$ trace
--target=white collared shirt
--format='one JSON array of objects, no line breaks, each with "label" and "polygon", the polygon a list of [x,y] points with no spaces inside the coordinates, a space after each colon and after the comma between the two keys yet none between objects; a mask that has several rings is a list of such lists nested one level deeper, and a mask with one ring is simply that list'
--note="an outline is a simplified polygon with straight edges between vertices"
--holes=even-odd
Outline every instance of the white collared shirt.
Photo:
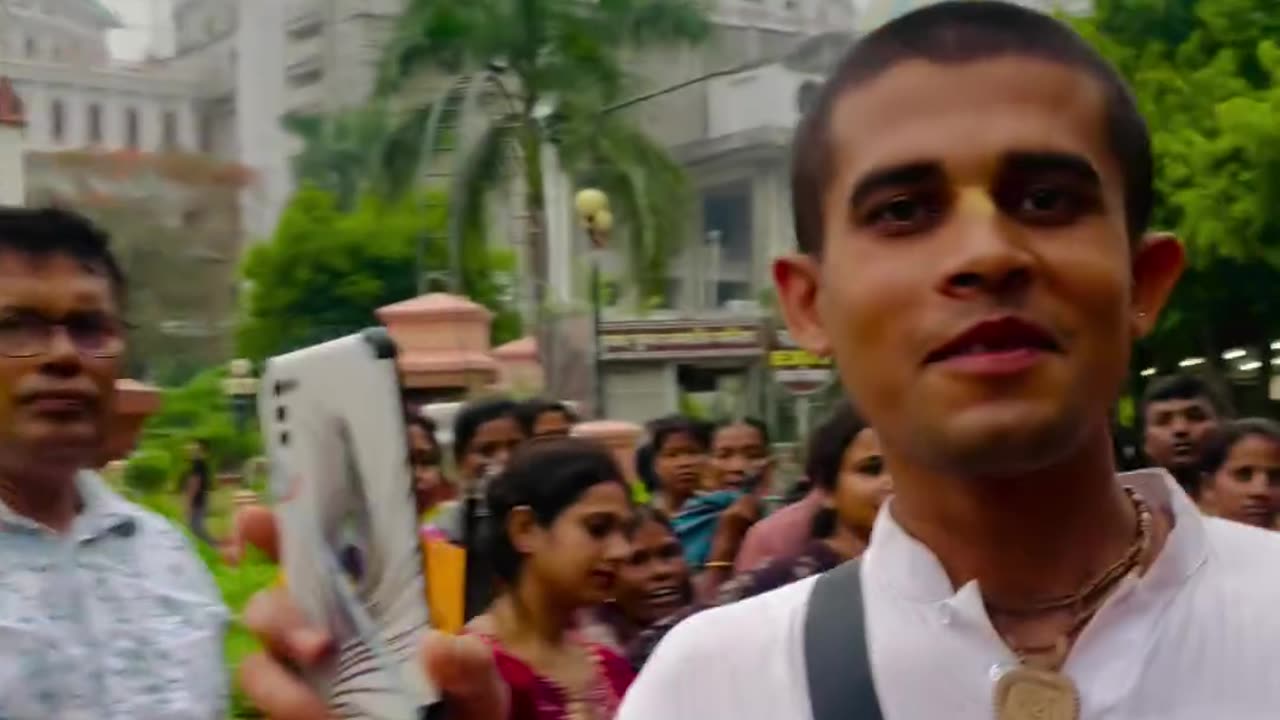
[{"label": "white collared shirt", "polygon": [[[1144,575],[1127,577],[1079,637],[1063,669],[1081,690],[1081,720],[1256,720],[1280,718],[1280,534],[1205,517],[1163,471],[1143,471],[1120,476],[1120,482],[1134,486],[1152,505],[1172,508],[1176,523],[1158,558]],[[882,511],[877,521],[862,571],[873,677],[885,720],[991,720],[995,715],[993,693],[998,673],[1015,659],[990,625],[976,580],[955,591],[935,556]],[[625,699],[618,720],[808,720],[811,716],[804,659],[803,628],[812,579],[758,597],[700,613],[674,629],[654,653]]]},{"label": "white collared shirt", "polygon": [[228,615],[209,571],[180,531],[161,517],[128,502],[111,491],[95,473],[82,472],[76,480],[83,508],[66,534],[58,534],[0,504],[0,720],[220,720],[226,717],[227,685],[222,646]]}]

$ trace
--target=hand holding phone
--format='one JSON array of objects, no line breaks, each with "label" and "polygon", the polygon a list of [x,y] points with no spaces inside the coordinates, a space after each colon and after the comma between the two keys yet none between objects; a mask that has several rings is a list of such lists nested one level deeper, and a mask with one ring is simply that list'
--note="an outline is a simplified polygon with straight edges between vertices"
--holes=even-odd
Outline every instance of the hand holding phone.
[{"label": "hand holding phone", "polygon": [[258,408],[271,468],[271,481],[289,594],[298,607],[333,638],[338,653],[328,662],[303,674],[328,704],[335,717],[386,720],[427,717],[438,704],[439,692],[425,677],[416,658],[416,646],[429,624],[403,412],[393,345],[383,329],[374,329],[268,360],[263,375]]}]

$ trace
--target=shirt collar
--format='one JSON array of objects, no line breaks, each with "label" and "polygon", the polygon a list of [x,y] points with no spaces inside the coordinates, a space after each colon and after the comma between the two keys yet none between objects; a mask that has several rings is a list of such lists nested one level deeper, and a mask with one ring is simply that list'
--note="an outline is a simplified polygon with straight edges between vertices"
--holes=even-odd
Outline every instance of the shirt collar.
[{"label": "shirt collar", "polygon": [[[89,541],[110,533],[128,536],[134,533],[139,513],[138,509],[111,490],[95,471],[85,470],[77,474],[74,482],[83,507],[71,526],[71,534],[79,541]],[[0,531],[49,532],[44,526],[16,512],[0,501]]]},{"label": "shirt collar", "polygon": [[[1118,475],[1117,482],[1133,487],[1156,511],[1167,510],[1173,516],[1174,526],[1154,564],[1141,578],[1140,583],[1152,592],[1179,587],[1207,559],[1207,544],[1203,517],[1197,507],[1167,472],[1161,469],[1147,469]],[[891,500],[879,513],[872,532],[870,545],[864,559],[869,576],[888,585],[897,595],[916,602],[935,603],[976,592],[976,581],[967,584],[965,588],[955,589],[936,557],[928,548],[906,532],[893,518],[889,510]]]}]

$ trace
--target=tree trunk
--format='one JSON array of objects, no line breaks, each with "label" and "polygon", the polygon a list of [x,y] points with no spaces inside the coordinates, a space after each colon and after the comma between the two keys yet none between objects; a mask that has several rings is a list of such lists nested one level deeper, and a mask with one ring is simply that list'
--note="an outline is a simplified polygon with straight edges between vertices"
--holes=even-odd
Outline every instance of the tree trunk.
[{"label": "tree trunk", "polygon": [[524,158],[525,181],[526,233],[532,290],[535,323],[541,328],[546,301],[546,290],[548,270],[545,225],[545,200],[543,189],[541,159],[541,138],[534,121],[530,120],[521,141]]}]

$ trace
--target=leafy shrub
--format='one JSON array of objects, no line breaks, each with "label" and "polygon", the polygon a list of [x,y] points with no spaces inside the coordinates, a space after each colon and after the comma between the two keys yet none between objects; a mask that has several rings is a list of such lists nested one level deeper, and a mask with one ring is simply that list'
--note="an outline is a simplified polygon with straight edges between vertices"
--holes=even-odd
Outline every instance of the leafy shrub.
[{"label": "leafy shrub", "polygon": [[149,450],[136,453],[130,458],[124,470],[124,484],[130,491],[143,494],[155,493],[167,487],[171,476],[173,463],[171,458],[165,451]]},{"label": "leafy shrub", "polygon": [[169,459],[166,480],[168,489],[179,489],[181,482],[181,475],[187,464],[186,448],[195,440],[202,440],[208,445],[211,465],[216,472],[230,471],[239,472],[247,459],[261,452],[260,436],[251,417],[242,427],[237,422],[221,386],[226,372],[220,367],[199,373],[186,384],[164,390],[160,410],[148,419],[142,430],[137,454],[162,453]]}]

